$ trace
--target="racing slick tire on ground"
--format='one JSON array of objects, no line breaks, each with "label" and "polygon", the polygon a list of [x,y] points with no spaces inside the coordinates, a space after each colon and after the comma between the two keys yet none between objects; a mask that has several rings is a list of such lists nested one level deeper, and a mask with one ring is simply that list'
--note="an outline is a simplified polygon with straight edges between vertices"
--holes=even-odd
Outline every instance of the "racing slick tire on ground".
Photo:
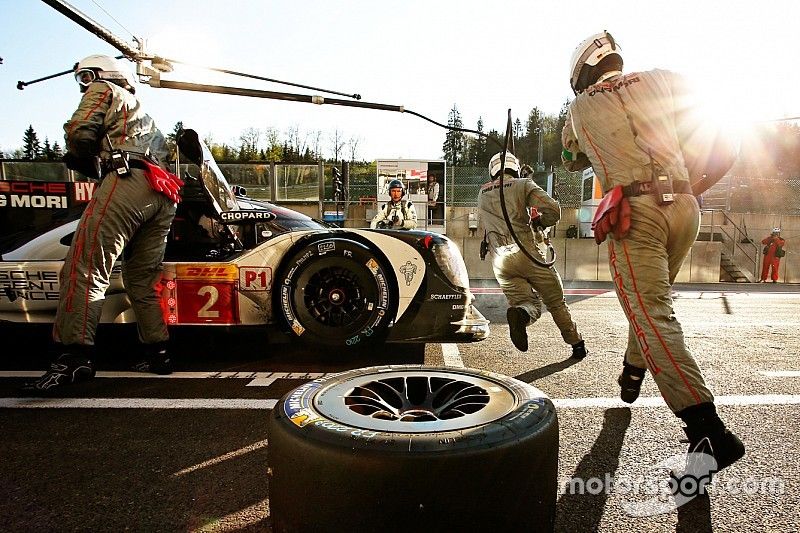
[{"label": "racing slick tire on ground", "polygon": [[554,405],[540,390],[512,378],[485,371],[413,365],[396,365],[357,369],[306,383],[285,395],[271,412],[268,422],[270,503],[273,531],[548,531],[553,529],[557,493],[558,423]]},{"label": "racing slick tire on ground", "polygon": [[311,344],[347,347],[357,347],[380,342],[384,339],[396,305],[396,299],[388,273],[381,259],[365,245],[351,240],[338,238],[326,238],[307,245],[289,259],[281,277],[278,305],[290,335]]}]

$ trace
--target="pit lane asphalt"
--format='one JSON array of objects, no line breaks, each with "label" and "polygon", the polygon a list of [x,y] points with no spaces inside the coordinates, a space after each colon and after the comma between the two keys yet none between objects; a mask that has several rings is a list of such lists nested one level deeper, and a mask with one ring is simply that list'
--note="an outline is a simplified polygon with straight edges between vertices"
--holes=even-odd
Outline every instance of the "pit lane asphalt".
[{"label": "pit lane asphalt", "polygon": [[[719,475],[710,495],[655,516],[631,517],[632,505],[652,498],[651,481],[664,479],[664,472],[650,469],[661,461],[685,451],[679,423],[664,405],[650,376],[646,379],[640,399],[631,407],[620,404],[615,383],[627,335],[626,322],[609,284],[567,284],[569,305],[591,352],[584,361],[574,362],[548,314],[529,328],[531,350],[520,354],[510,343],[505,322],[505,301],[492,284],[475,283],[478,307],[492,322],[492,338],[475,344],[428,345],[424,351],[400,345],[347,358],[288,345],[268,346],[258,332],[175,335],[180,344],[175,377],[120,377],[132,355],[132,332],[103,332],[99,368],[106,376],[72,388],[59,398],[43,400],[19,399],[16,389],[26,378],[12,372],[38,373],[45,361],[46,331],[27,336],[12,332],[17,349],[3,349],[0,365],[0,531],[255,531],[270,530],[266,419],[271,402],[315,374],[383,363],[457,364],[502,373],[533,384],[556,401],[560,426],[559,476],[573,485],[559,497],[556,531],[799,531],[800,427],[800,287],[785,285],[676,285],[675,308],[688,342],[716,396],[721,416],[749,447],[745,458]],[[594,483],[581,495],[577,481],[605,480],[607,475],[618,482],[607,490]]]}]

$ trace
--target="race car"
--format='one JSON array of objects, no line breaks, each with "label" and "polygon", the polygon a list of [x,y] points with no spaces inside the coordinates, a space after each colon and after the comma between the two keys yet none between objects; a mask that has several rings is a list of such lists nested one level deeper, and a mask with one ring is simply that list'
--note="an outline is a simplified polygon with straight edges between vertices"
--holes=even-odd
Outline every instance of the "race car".
[{"label": "race car", "polygon": [[[326,346],[360,346],[383,342],[465,342],[481,340],[489,335],[489,323],[474,306],[466,266],[457,246],[445,236],[431,232],[336,228],[287,208],[246,197],[246,190],[229,185],[207,148],[193,130],[184,130],[179,140],[180,156],[190,164],[178,164],[186,183],[168,239],[160,292],[165,321],[172,327],[205,325],[212,326],[274,326],[299,341]],[[89,200],[94,183],[7,182],[0,188],[6,207],[56,206],[68,209],[39,209],[37,217],[49,212],[45,223],[24,226],[22,230],[5,234],[0,242],[0,322],[41,323],[53,322],[59,294],[59,274],[83,207],[74,200]],[[105,299],[101,323],[129,323],[135,320],[118,263],[114,268]]]}]

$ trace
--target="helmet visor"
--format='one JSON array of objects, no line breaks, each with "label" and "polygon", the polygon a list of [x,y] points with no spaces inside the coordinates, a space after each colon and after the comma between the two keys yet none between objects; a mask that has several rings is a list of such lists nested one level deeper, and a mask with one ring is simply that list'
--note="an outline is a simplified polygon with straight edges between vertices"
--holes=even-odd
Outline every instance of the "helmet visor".
[{"label": "helmet visor", "polygon": [[79,85],[84,88],[88,87],[97,77],[96,73],[90,69],[81,69],[75,72],[74,76]]}]

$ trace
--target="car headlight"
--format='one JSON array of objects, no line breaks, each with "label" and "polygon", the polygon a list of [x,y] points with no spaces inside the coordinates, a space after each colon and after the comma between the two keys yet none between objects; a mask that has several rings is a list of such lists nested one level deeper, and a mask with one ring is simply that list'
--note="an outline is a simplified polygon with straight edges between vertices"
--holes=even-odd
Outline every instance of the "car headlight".
[{"label": "car headlight", "polygon": [[436,261],[442,271],[450,282],[455,286],[465,289],[469,289],[469,278],[466,266],[462,256],[458,248],[450,239],[445,238],[445,243],[433,245],[433,250]]}]

